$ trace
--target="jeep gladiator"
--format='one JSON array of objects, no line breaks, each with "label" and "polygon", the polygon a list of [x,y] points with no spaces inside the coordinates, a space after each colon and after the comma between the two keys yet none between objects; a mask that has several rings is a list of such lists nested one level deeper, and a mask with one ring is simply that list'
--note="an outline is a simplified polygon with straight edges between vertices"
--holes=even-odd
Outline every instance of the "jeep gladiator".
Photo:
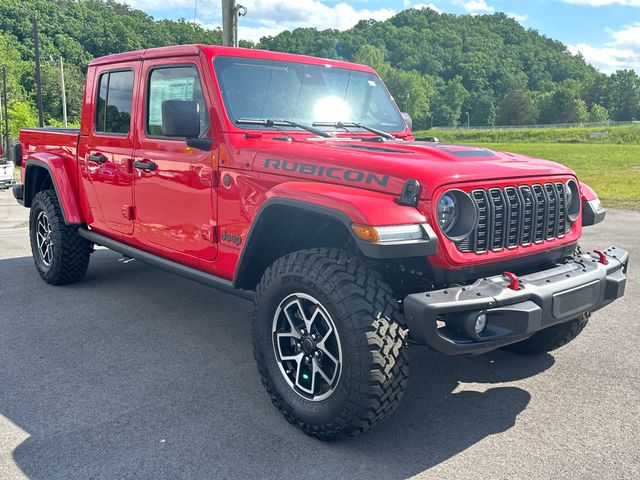
[{"label": "jeep gladiator", "polygon": [[85,276],[94,244],[252,300],[254,352],[262,381],[273,402],[286,419],[310,435],[326,440],[360,433],[385,418],[397,407],[407,383],[410,345],[424,345],[448,355],[473,355],[503,347],[521,354],[540,354],[567,344],[583,330],[591,313],[623,295],[629,253],[615,246],[583,253],[578,246],[582,228],[600,222],[606,215],[595,192],[566,167],[550,161],[474,147],[415,140],[408,115],[401,113],[379,76],[367,66],[310,57],[247,49],[189,45],[123,53],[96,59],[89,64],[80,129],[23,129],[10,155],[21,169],[21,183],[12,189],[17,200],[30,210],[30,241],[37,271],[46,282],[57,285],[75,282]]}]

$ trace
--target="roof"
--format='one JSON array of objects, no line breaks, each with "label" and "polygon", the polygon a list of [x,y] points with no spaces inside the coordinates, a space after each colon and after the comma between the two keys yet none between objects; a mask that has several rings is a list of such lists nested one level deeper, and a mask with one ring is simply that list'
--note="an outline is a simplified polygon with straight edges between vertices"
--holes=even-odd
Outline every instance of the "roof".
[{"label": "roof", "polygon": [[260,59],[285,61],[318,65],[325,65],[340,68],[346,68],[364,71],[372,71],[371,67],[346,62],[303,55],[291,54],[257,49],[239,48],[195,44],[189,45],[169,46],[114,54],[94,59],[89,65],[92,66],[148,59],[198,55],[201,51],[209,58],[220,56],[235,56]]}]

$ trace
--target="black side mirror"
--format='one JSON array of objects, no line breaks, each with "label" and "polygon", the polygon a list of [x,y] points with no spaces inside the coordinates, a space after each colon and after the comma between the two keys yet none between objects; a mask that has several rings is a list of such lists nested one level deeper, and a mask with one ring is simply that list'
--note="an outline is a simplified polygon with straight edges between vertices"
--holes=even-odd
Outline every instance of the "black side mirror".
[{"label": "black side mirror", "polygon": [[198,103],[193,101],[173,100],[166,100],[162,102],[162,127],[163,135],[170,137],[199,138],[200,133],[200,120],[199,107]]},{"label": "black side mirror", "polygon": [[22,147],[20,143],[16,142],[10,146],[8,154],[10,162],[11,160],[15,166],[19,167],[22,163]]},{"label": "black side mirror", "polygon": [[404,112],[400,113],[408,126],[411,131],[412,129],[412,119],[408,113]]}]

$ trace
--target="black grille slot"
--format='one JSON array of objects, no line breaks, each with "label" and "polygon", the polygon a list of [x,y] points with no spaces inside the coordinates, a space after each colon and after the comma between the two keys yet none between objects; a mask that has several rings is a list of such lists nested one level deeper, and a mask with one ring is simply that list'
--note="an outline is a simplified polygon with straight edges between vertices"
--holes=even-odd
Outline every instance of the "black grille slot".
[{"label": "black grille slot", "polygon": [[506,248],[513,248],[517,246],[519,242],[521,230],[522,212],[522,201],[517,189],[513,187],[506,187],[504,192],[508,208],[508,212],[506,228]]},{"label": "black grille slot", "polygon": [[567,210],[564,185],[558,181],[555,185],[558,201],[558,211],[557,236],[562,237],[566,235],[568,222],[567,221]]},{"label": "black grille slot", "polygon": [[532,188],[534,199],[536,203],[536,213],[534,221],[534,242],[539,243],[543,241],[545,237],[548,214],[548,204],[546,196],[541,185],[533,185]]},{"label": "black grille slot", "polygon": [[504,187],[506,188],[475,189],[470,194],[477,207],[478,217],[476,227],[468,237],[456,243],[458,249],[462,252],[484,253],[489,250],[499,251],[505,248],[515,248],[558,238],[567,234],[571,226],[566,217],[567,212],[564,183],[551,183]]}]

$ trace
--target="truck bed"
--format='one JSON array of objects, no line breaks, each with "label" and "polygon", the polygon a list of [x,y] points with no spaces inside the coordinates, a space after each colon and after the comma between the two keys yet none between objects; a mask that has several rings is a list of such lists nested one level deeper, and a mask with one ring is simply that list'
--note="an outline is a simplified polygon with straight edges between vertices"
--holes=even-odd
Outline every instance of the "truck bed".
[{"label": "truck bed", "polygon": [[53,153],[63,158],[67,171],[71,172],[73,184],[77,185],[77,152],[80,135],[80,129],[76,128],[66,128],[47,127],[43,128],[34,128],[22,129],[20,132],[20,142],[22,146],[23,155],[22,174],[24,174],[25,169],[30,159],[36,158],[41,154]]}]

